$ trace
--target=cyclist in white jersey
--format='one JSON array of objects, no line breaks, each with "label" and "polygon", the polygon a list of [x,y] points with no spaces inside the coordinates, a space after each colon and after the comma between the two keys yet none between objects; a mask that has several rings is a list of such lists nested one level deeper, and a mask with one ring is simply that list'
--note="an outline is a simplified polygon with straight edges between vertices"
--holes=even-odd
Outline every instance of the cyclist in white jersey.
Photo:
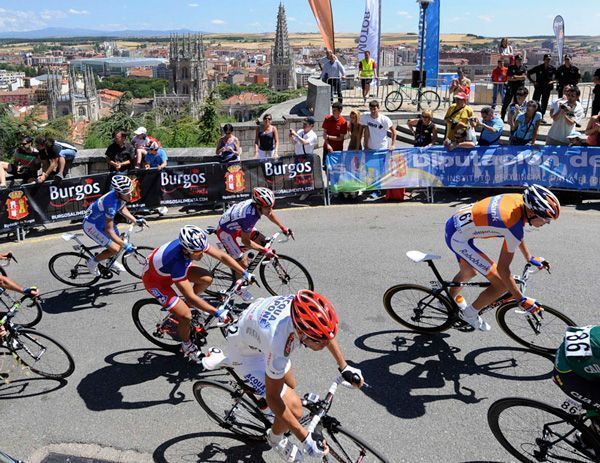
[{"label": "cyclist in white jersey", "polygon": [[310,290],[300,290],[294,295],[271,297],[257,300],[244,311],[237,322],[229,327],[227,338],[227,357],[218,349],[212,348],[202,362],[205,369],[212,370],[225,362],[232,365],[244,381],[253,388],[257,395],[265,397],[268,406],[275,417],[272,428],[267,432],[267,441],[286,462],[301,461],[303,453],[283,435],[289,431],[303,443],[304,451],[310,456],[321,457],[327,454],[328,448],[319,437],[309,433],[298,420],[302,415],[301,399],[295,392],[296,380],[291,370],[290,354],[299,346],[303,345],[314,351],[319,351],[327,347],[337,364],[340,372],[346,381],[360,388],[364,383],[361,371],[348,365],[335,338],[338,330],[338,318],[333,307],[327,298]]}]

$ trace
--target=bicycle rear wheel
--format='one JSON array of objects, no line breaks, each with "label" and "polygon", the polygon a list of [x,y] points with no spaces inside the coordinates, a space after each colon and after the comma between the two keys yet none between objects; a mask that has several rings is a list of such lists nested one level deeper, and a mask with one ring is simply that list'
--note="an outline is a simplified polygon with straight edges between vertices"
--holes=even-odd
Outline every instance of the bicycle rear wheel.
[{"label": "bicycle rear wheel", "polygon": [[40,375],[48,378],[61,379],[69,376],[73,373],[75,366],[73,358],[66,348],[49,336],[32,329],[18,329],[13,335],[12,340],[14,343],[10,349],[20,360],[34,372]]},{"label": "bicycle rear wheel", "polygon": [[519,308],[517,302],[510,302],[499,308],[496,313],[496,317],[499,325],[504,332],[512,339],[518,343],[536,352],[544,354],[554,354],[562,342],[564,334],[568,326],[576,326],[574,322],[568,317],[557,310],[547,306],[542,305],[544,312],[536,314],[524,314],[515,312]]},{"label": "bicycle rear wheel", "polygon": [[454,310],[447,298],[434,293],[431,289],[419,285],[407,284],[400,284],[390,288],[385,292],[383,300],[385,310],[395,321],[412,330],[423,333],[441,332],[451,327],[454,321]]},{"label": "bicycle rear wheel", "polygon": [[399,110],[403,103],[403,97],[400,91],[391,91],[386,97],[384,103],[386,109],[391,112],[394,112]]},{"label": "bicycle rear wheel", "polygon": [[431,90],[426,90],[421,95],[421,110],[428,110],[433,112],[437,110],[441,103],[441,98],[436,92]]},{"label": "bicycle rear wheel", "polygon": [[273,295],[283,295],[296,293],[299,289],[305,289],[314,290],[314,284],[311,275],[303,265],[293,258],[283,255],[277,255],[277,259],[272,259],[268,261],[264,260],[260,266],[259,272],[261,280],[269,293]]},{"label": "bicycle rear wheel", "polygon": [[349,463],[354,463],[358,462],[365,463],[375,462],[388,463],[389,460],[371,447],[354,434],[344,428],[334,420],[332,425],[323,427],[323,435],[330,450],[328,455],[322,459],[324,462]]},{"label": "bicycle rear wheel", "polygon": [[233,286],[236,280],[234,271],[218,260],[206,255],[202,258],[205,259],[207,264],[206,267],[212,276],[213,280],[209,288],[205,290],[206,294],[217,297],[223,292],[229,291]]},{"label": "bicycle rear wheel", "polygon": [[[41,320],[43,312],[39,299],[28,298],[23,301],[21,306],[12,319],[14,324],[29,328],[35,326]],[[4,308],[0,313],[0,318],[7,312]]]},{"label": "bicycle rear wheel", "polygon": [[510,454],[521,462],[528,463],[551,462],[589,462],[598,461],[592,455],[586,452],[576,439],[576,432],[580,432],[582,437],[595,450],[596,455],[600,455],[600,444],[589,429],[575,417],[545,403],[521,398],[507,398],[499,400],[492,404],[488,411],[488,423],[492,432],[497,440]]},{"label": "bicycle rear wheel", "polygon": [[178,352],[181,342],[175,333],[176,325],[163,326],[163,322],[169,313],[158,303],[157,299],[148,298],[137,301],[132,308],[132,317],[135,326],[142,335],[148,340],[157,346],[171,352]]},{"label": "bicycle rear wheel", "polygon": [[264,415],[251,400],[245,397],[242,391],[227,384],[210,380],[200,380],[193,384],[193,394],[199,404],[210,417],[221,427],[249,439],[260,441],[264,440],[266,431],[271,425]]},{"label": "bicycle rear wheel", "polygon": [[122,260],[124,266],[127,272],[138,279],[142,279],[144,268],[147,263],[147,259],[153,251],[155,249],[151,247],[139,246],[131,254],[123,255]]},{"label": "bicycle rear wheel", "polygon": [[90,286],[97,282],[100,277],[90,273],[86,265],[88,257],[82,253],[72,252],[65,252],[54,255],[49,262],[49,270],[54,277],[61,282],[68,285],[78,287],[85,287]]}]

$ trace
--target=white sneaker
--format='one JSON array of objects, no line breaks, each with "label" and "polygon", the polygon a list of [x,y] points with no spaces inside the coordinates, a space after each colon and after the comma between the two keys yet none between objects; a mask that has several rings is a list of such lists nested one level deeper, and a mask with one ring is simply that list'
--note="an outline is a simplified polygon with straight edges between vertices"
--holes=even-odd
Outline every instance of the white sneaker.
[{"label": "white sneaker", "polygon": [[483,320],[474,309],[472,312],[464,310],[459,310],[459,316],[462,320],[466,322],[474,328],[483,331],[490,331],[491,328],[489,324]]},{"label": "white sneaker", "polygon": [[126,271],[126,270],[122,264],[120,262],[116,261],[112,264],[111,268],[112,270],[116,270],[118,274],[119,273],[122,273]]},{"label": "white sneaker", "polygon": [[250,302],[254,300],[254,296],[252,294],[247,288],[243,287],[237,291],[236,292],[237,295],[241,296],[242,300],[245,302]]},{"label": "white sneaker", "polygon": [[188,344],[182,343],[180,350],[185,358],[187,358],[192,362],[198,364],[202,364],[202,354],[196,345],[190,342]]},{"label": "white sneaker", "polygon": [[95,260],[96,259],[92,257],[87,260],[86,265],[88,270],[92,275],[99,276],[100,272],[98,268],[98,262]]},{"label": "white sneaker", "polygon": [[302,462],[304,457],[302,451],[295,445],[291,443],[287,437],[278,438],[274,436],[271,429],[269,429],[266,434],[267,442],[271,447],[285,462],[290,463]]},{"label": "white sneaker", "polygon": [[164,206],[160,206],[162,207],[158,207],[157,210],[158,214],[162,216],[166,215],[168,212],[168,208]]}]

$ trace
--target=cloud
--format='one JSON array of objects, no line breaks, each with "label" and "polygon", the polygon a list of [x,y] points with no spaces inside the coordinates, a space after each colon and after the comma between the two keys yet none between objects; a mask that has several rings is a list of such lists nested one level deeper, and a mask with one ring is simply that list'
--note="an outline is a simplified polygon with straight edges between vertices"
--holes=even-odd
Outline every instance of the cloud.
[{"label": "cloud", "polygon": [[199,4],[197,3],[189,3],[188,6],[190,7],[194,7],[194,8],[199,6]]},{"label": "cloud", "polygon": [[398,10],[397,15],[400,16],[404,17],[408,19],[412,18],[412,16],[409,12],[405,11],[399,11]]},{"label": "cloud", "polygon": [[44,20],[48,20],[46,21],[57,19],[65,18],[67,15],[64,11],[58,10],[44,10],[40,13],[40,17]]},{"label": "cloud", "polygon": [[[42,28],[49,24],[47,22],[57,19],[66,17],[67,15],[64,11],[56,10],[31,11],[19,10],[13,10],[2,8],[0,8],[0,32],[5,32],[31,30]],[[25,24],[27,27],[23,28]]]},{"label": "cloud", "polygon": [[79,10],[71,8],[71,9],[68,10],[68,13],[72,15],[88,15],[91,13],[87,10]]},{"label": "cloud", "polygon": [[493,18],[493,16],[481,15],[479,15],[478,18],[479,19],[483,21],[488,23],[492,22]]},{"label": "cloud", "polygon": [[287,21],[290,22],[296,22],[297,20],[297,18],[293,17],[289,16],[291,17],[287,17]]},{"label": "cloud", "polygon": [[210,21],[212,23],[210,24],[219,25],[223,25],[227,23],[224,20],[220,19],[214,19]]}]

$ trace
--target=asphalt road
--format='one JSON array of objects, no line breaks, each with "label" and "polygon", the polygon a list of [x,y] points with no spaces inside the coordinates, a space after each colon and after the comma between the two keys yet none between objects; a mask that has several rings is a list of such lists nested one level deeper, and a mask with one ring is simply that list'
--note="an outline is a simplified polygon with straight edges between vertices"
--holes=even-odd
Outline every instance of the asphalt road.
[{"label": "asphalt road", "polygon": [[[507,462],[511,460],[490,433],[485,416],[492,401],[505,396],[534,397],[557,405],[564,396],[549,380],[552,361],[519,348],[498,327],[491,313],[486,316],[492,324],[491,333],[464,333],[453,330],[436,336],[423,336],[405,330],[389,318],[382,307],[382,295],[389,286],[402,282],[428,283],[432,278],[426,266],[409,261],[404,253],[412,248],[443,255],[438,267],[449,278],[457,267],[443,240],[444,221],[456,209],[454,204],[434,205],[400,204],[299,208],[279,212],[285,223],[296,231],[296,241],[280,245],[279,250],[300,260],[310,269],[318,289],[331,298],[341,318],[340,341],[346,356],[361,368],[371,388],[363,392],[340,389],[331,413],[351,430],[358,432],[395,462]],[[9,275],[26,284],[37,283],[45,294],[45,314],[37,328],[58,338],[70,349],[76,359],[76,371],[65,384],[25,374],[10,367],[5,385],[0,384],[0,415],[2,419],[1,449],[25,460],[50,445],[66,443],[91,444],[138,452],[129,454],[129,461],[202,462],[277,462],[277,458],[262,447],[252,448],[218,428],[197,405],[190,390],[198,372],[171,354],[155,349],[135,329],[130,315],[133,302],[148,295],[130,276],[106,282],[90,290],[68,288],[53,280],[46,266],[50,256],[69,247],[56,235],[0,247],[0,252],[11,249],[21,262],[8,268]],[[546,256],[555,266],[551,275],[536,274],[529,294],[566,312],[579,324],[598,323],[596,261],[600,253],[600,213],[566,208],[558,222],[525,235],[533,254]],[[314,391],[323,395],[337,371],[328,352],[315,353],[302,349],[293,358],[301,392]],[[154,222],[149,230],[138,236],[141,245],[159,245],[177,236],[178,229],[186,222],[204,226],[216,223],[216,217],[194,218]],[[489,239],[483,246],[496,256],[500,244]],[[274,231],[269,224],[262,224],[265,231]],[[520,270],[520,256],[514,271]]]}]

